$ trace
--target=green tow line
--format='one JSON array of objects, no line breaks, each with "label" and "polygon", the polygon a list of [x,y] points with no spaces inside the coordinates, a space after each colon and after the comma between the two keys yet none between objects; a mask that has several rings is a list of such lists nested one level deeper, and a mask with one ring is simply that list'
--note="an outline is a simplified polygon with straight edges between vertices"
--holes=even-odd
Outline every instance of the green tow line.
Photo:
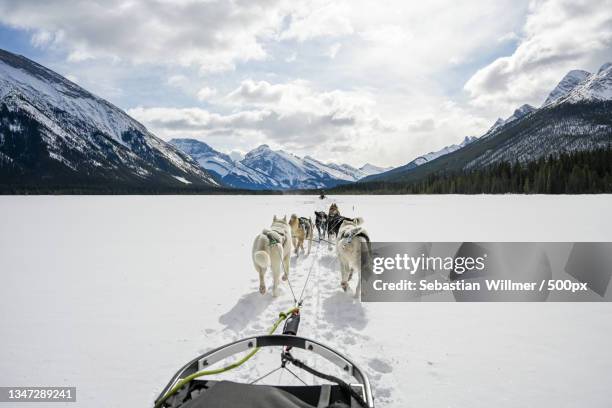
[{"label": "green tow line", "polygon": [[[237,361],[224,367],[212,370],[199,371],[188,376],[179,381],[175,386],[156,402],[154,408],[161,408],[166,400],[177,393],[181,388],[193,380],[193,379],[208,375],[213,375],[222,373],[238,367],[243,364],[256,354],[260,349],[258,346],[238,361]],[[287,319],[288,316],[297,311],[299,311],[299,307],[294,307],[286,312],[281,312],[278,319],[277,319],[268,332],[268,336],[274,333],[280,324],[282,322]]]}]

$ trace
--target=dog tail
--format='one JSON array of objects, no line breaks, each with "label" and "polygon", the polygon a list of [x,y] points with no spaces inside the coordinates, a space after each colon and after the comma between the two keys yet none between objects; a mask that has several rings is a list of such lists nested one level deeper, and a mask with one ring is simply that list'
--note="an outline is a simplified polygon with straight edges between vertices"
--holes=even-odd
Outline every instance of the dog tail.
[{"label": "dog tail", "polygon": [[263,251],[259,250],[261,251],[256,251],[253,255],[253,260],[254,262],[259,268],[266,269],[270,266],[271,263],[270,258],[267,252]]}]

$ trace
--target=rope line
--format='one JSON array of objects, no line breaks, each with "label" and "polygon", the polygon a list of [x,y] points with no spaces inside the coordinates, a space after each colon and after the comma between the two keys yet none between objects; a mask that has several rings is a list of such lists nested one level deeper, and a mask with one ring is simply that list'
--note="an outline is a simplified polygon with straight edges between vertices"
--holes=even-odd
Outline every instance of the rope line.
[{"label": "rope line", "polygon": [[317,258],[316,256],[318,255],[319,246],[317,243],[317,246],[308,274],[301,292],[298,304],[299,307],[302,303],[304,298],[305,292],[305,290],[308,284],[314,265]]},{"label": "rope line", "polygon": [[[289,277],[289,273],[288,271],[285,275],[287,280],[288,285],[290,288],[291,292],[294,302],[295,305],[298,305],[298,301],[295,295],[295,293],[291,284],[291,282]],[[283,272],[287,271],[289,270],[285,268],[284,259],[284,257],[281,256],[281,263],[283,267]]]},{"label": "rope line", "polygon": [[280,366],[279,366],[270,371],[264,375],[249,383],[250,384],[254,384],[267,377],[277,371],[284,367]]},{"label": "rope line", "polygon": [[305,240],[313,241],[314,242],[318,242],[323,241],[328,243],[329,244],[334,244],[336,243],[323,238],[319,238],[315,240],[314,238],[305,238]]},{"label": "rope line", "polygon": [[[255,355],[260,349],[258,346],[244,357],[233,363],[217,369],[199,371],[184,378],[177,382],[175,386],[156,402],[154,408],[158,408],[162,407],[165,401],[179,391],[182,387],[186,385],[194,379],[204,376],[219,374],[230,370],[239,367]],[[296,307],[294,307],[285,312],[280,312],[278,318],[268,331],[268,335],[272,335],[276,330],[282,321],[283,321],[291,314],[300,309]]]},{"label": "rope line", "polygon": [[307,386],[309,385],[296,374],[288,368],[284,367],[286,371],[287,370],[290,373],[301,382],[305,385]]}]

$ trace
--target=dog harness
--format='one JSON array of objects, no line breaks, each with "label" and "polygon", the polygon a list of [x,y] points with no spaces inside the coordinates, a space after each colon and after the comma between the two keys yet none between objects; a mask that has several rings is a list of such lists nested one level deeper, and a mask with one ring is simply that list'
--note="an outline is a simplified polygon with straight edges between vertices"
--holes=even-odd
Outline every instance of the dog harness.
[{"label": "dog harness", "polygon": [[271,230],[264,229],[263,234],[268,238],[270,246],[272,246],[278,244],[284,245],[286,238],[284,232],[276,230]]},{"label": "dog harness", "polygon": [[347,240],[348,243],[351,243],[353,238],[360,236],[364,238],[365,238],[368,243],[370,242],[369,238],[365,230],[361,227],[357,226],[348,231],[344,232],[342,238]]}]

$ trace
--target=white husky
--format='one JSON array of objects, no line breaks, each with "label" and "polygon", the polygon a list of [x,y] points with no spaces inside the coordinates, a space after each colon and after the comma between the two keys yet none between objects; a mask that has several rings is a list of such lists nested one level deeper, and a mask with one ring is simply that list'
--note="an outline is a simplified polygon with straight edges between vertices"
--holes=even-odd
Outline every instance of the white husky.
[{"label": "white husky", "polygon": [[259,273],[260,283],[259,291],[263,295],[266,291],[264,275],[268,267],[271,267],[273,275],[273,296],[278,296],[278,289],[281,272],[281,266],[284,270],[282,280],[288,279],[292,241],[291,229],[285,215],[281,220],[274,216],[270,229],[264,229],[254,240],[252,251],[252,257],[255,269]]},{"label": "white husky", "polygon": [[362,243],[366,244],[369,252],[370,241],[366,230],[361,226],[363,219],[359,217],[352,219],[345,219],[340,227],[336,244],[336,248],[341,268],[341,287],[344,291],[348,291],[348,282],[356,271],[357,283],[354,296],[359,298],[361,282],[361,253]]}]

